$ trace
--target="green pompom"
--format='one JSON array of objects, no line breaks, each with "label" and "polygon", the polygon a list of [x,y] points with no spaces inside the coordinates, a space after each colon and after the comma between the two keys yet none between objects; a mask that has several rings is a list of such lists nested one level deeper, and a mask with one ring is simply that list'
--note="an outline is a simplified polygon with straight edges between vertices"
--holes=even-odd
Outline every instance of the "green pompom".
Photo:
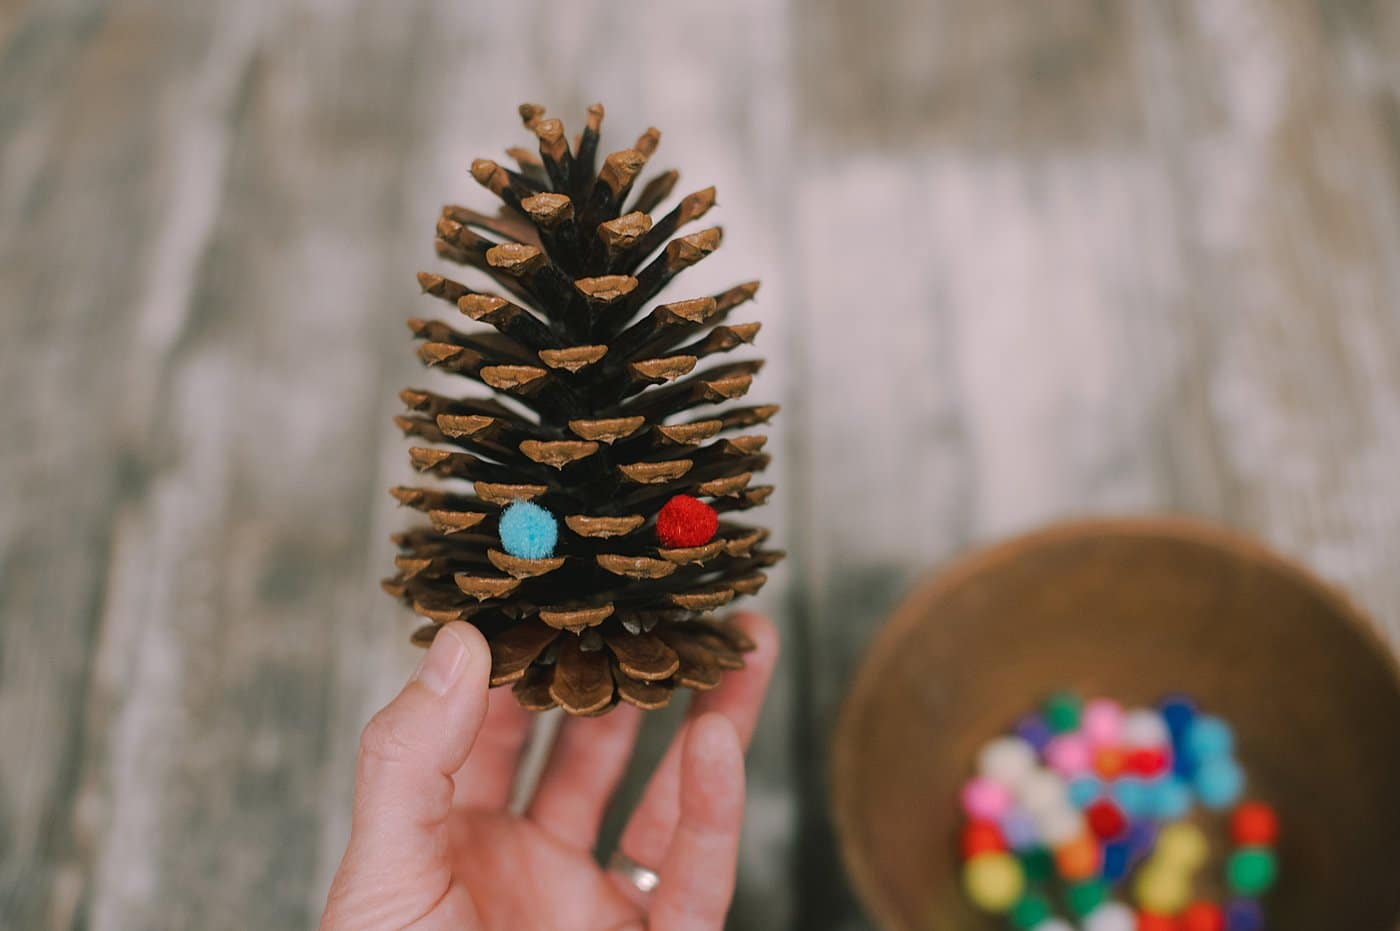
[{"label": "green pompom", "polygon": [[1277,870],[1276,857],[1270,849],[1263,847],[1245,847],[1234,852],[1229,858],[1227,865],[1227,882],[1232,891],[1240,896],[1256,896],[1268,891],[1275,881]]},{"label": "green pompom", "polygon": [[1076,917],[1083,918],[1099,907],[1104,901],[1106,897],[1106,889],[1103,883],[1096,879],[1073,884],[1068,887],[1065,894],[1067,905]]},{"label": "green pompom", "polygon": [[1067,691],[1061,691],[1051,695],[1045,704],[1044,714],[1051,731],[1055,733],[1063,733],[1076,730],[1079,726],[1082,707],[1082,701],[1077,694]]},{"label": "green pompom", "polygon": [[1033,884],[1042,883],[1051,879],[1055,874],[1055,865],[1053,856],[1048,849],[1041,847],[1034,847],[1023,851],[1018,854],[1028,883]]},{"label": "green pompom", "polygon": [[1013,908],[1009,917],[1013,926],[1020,931],[1030,931],[1050,917],[1051,911],[1048,901],[1042,896],[1033,892],[1028,892]]}]

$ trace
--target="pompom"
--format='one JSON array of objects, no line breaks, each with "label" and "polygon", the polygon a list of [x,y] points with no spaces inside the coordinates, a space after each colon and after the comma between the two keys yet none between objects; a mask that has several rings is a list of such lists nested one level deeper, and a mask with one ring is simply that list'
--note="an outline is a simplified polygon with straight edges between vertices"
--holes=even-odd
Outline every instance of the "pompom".
[{"label": "pompom", "polygon": [[983,776],[1008,787],[1016,787],[1036,769],[1036,753],[1031,744],[1024,738],[1007,736],[992,740],[981,748],[978,758],[978,769]]},{"label": "pompom", "polygon": [[505,509],[499,520],[499,535],[505,551],[512,556],[524,559],[544,559],[552,556],[558,539],[558,527],[555,517],[546,509],[529,501],[515,501]]},{"label": "pompom", "polygon": [[1233,733],[1228,724],[1214,716],[1198,716],[1192,723],[1186,735],[1186,745],[1193,759],[1199,763],[1212,759],[1229,756],[1232,752],[1234,743]]},{"label": "pompom", "polygon": [[1006,913],[1020,900],[1025,888],[1025,877],[1021,866],[1016,858],[1006,853],[983,853],[969,861],[964,870],[964,886],[968,896],[977,907],[985,911],[995,913]]},{"label": "pompom", "polygon": [[1081,776],[1071,781],[1068,786],[1068,794],[1071,804],[1082,810],[1088,807],[1102,795],[1104,787],[1100,780],[1092,776]]},{"label": "pompom", "polygon": [[999,783],[983,777],[973,779],[966,783],[962,791],[961,800],[965,811],[971,819],[998,822],[1011,805],[1011,797],[1008,789]]},{"label": "pompom", "polygon": [[1278,819],[1274,811],[1270,806],[1257,802],[1245,802],[1238,807],[1231,816],[1231,834],[1233,842],[1238,846],[1266,846],[1274,844],[1278,835]]},{"label": "pompom", "polygon": [[1129,907],[1121,903],[1109,901],[1104,903],[1085,918],[1083,924],[1084,931],[1134,931],[1138,926],[1136,916]]},{"label": "pompom", "polygon": [[664,548],[686,548],[702,546],[713,538],[718,526],[718,515],[713,508],[693,497],[686,495],[676,495],[669,500],[658,513],[656,529],[658,538]]},{"label": "pompom", "polygon": [[1199,768],[1195,782],[1196,792],[1201,802],[1206,808],[1217,811],[1228,808],[1236,803],[1244,790],[1245,780],[1243,771],[1234,760],[1226,758],[1208,760]]}]

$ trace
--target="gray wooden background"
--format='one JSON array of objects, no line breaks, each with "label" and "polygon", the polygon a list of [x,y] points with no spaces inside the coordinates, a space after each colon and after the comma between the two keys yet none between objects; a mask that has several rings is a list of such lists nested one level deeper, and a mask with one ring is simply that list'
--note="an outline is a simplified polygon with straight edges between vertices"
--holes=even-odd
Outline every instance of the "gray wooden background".
[{"label": "gray wooden background", "polygon": [[0,897],[0,927],[23,929],[281,929],[312,925],[346,835],[356,732],[410,669],[409,623],[377,588],[403,517],[384,490],[410,473],[391,419],[398,387],[423,380],[401,319],[424,310],[412,273],[433,264],[430,230],[442,201],[483,197],[465,171],[472,157],[525,143],[513,105],[535,99],[578,126],[585,104],[604,100],[614,144],[655,123],[665,134],[656,162],[718,189],[726,247],[683,279],[697,293],[760,275],[761,348],[773,360],[754,396],[779,400],[777,498],[768,515],[793,556],[763,598],[786,632],[787,657],[752,756],[752,796],[735,929],[864,927],[842,885],[824,810],[828,729],[860,649],[913,577],[970,545],[1068,514],[1170,509],[1208,516],[1257,533],[1350,589],[1400,644],[1400,5],[1384,0],[941,0],[626,2],[0,0]]}]

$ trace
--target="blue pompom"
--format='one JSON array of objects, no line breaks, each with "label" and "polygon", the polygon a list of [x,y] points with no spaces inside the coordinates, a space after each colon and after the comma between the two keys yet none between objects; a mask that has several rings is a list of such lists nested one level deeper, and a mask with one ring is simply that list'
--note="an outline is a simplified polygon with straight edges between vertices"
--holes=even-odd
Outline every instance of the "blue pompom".
[{"label": "blue pompom", "polygon": [[1191,724],[1187,735],[1186,746],[1192,759],[1200,766],[1211,759],[1229,756],[1233,750],[1234,743],[1233,734],[1228,724],[1219,718],[1211,716],[1198,716]]},{"label": "blue pompom", "polygon": [[1227,757],[1220,757],[1202,762],[1196,775],[1195,786],[1202,804],[1212,810],[1220,810],[1233,806],[1243,793],[1245,780],[1243,771],[1235,761]]},{"label": "blue pompom", "polygon": [[1195,704],[1185,696],[1175,695],[1166,699],[1159,705],[1159,709],[1167,725],[1174,744],[1182,739],[1196,715]]},{"label": "blue pompom", "polygon": [[1077,808],[1082,810],[1088,807],[1100,797],[1103,789],[1102,783],[1096,778],[1091,776],[1084,776],[1073,779],[1068,786],[1068,796],[1071,803]]},{"label": "blue pompom", "polygon": [[1104,881],[1111,883],[1118,881],[1127,873],[1130,863],[1131,848],[1129,841],[1125,840],[1105,842],[1102,852],[1102,866],[1101,875]]},{"label": "blue pompom", "polygon": [[507,554],[524,559],[544,559],[552,556],[558,539],[558,527],[555,518],[547,509],[528,501],[514,501],[502,514],[499,520],[499,533],[502,544]]},{"label": "blue pompom", "polygon": [[1246,899],[1236,899],[1229,903],[1226,910],[1226,931],[1260,931],[1264,927],[1262,909],[1257,902]]},{"label": "blue pompom", "polygon": [[1179,779],[1167,777],[1158,781],[1151,786],[1152,799],[1151,806],[1153,816],[1162,821],[1173,821],[1185,817],[1189,812],[1194,801],[1190,787]]}]

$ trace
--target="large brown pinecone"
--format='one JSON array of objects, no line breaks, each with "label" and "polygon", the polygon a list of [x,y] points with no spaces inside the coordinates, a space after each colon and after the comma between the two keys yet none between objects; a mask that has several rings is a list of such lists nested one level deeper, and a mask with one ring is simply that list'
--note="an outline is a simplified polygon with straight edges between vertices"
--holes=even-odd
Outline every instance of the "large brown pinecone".
[{"label": "large brown pinecone", "polygon": [[[760,325],[725,323],[732,310],[755,296],[757,281],[711,296],[647,306],[677,274],[719,247],[719,227],[671,238],[683,226],[703,216],[714,203],[713,187],[688,195],[656,220],[648,215],[669,197],[678,177],[674,170],[654,176],[627,205],[630,192],[661,137],[653,128],[594,168],[603,108],[595,104],[572,150],[559,120],[543,119],[543,107],[525,104],[520,115],[539,140],[539,155],[513,148],[518,173],[486,159],[472,163],[472,176],[505,203],[496,216],[449,204],[437,224],[437,254],[490,276],[502,295],[478,291],[439,274],[419,273],[421,288],[492,331],[463,332],[438,320],[409,320],[423,363],[486,385],[496,397],[457,397],[411,388],[400,395],[411,412],[396,419],[406,434],[430,444],[409,450],[416,469],[452,480],[456,488],[393,488],[398,501],[426,513],[431,524],[398,535],[397,574],[383,585],[431,623],[414,633],[415,643],[428,644],[442,624],[461,618],[479,627],[492,647],[492,686],[510,683],[523,706],[541,711],[559,704],[572,714],[599,714],[623,700],[648,710],[666,705],[677,686],[708,690],[754,646],[736,627],[708,616],[737,596],[757,592],[781,553],[761,548],[768,531],[723,519],[764,502],[773,488],[750,482],[768,463],[763,434],[732,434],[770,420],[776,405],[703,409],[745,396],[761,360],[720,363],[710,359],[751,342]],[[542,506],[557,519],[558,545],[543,559],[508,554],[497,525],[504,509],[520,499]],[[707,500],[719,516],[718,529],[707,543],[665,546],[659,540],[656,515],[677,494]]]}]

